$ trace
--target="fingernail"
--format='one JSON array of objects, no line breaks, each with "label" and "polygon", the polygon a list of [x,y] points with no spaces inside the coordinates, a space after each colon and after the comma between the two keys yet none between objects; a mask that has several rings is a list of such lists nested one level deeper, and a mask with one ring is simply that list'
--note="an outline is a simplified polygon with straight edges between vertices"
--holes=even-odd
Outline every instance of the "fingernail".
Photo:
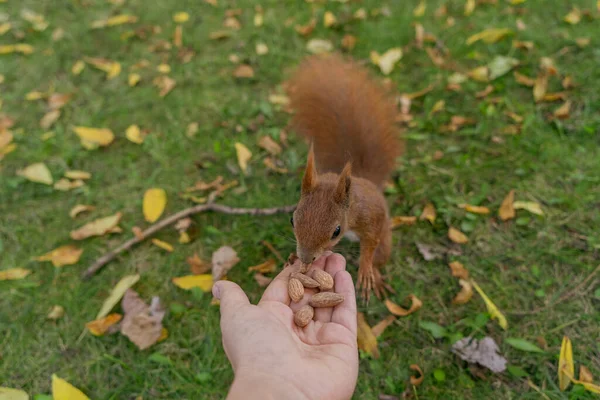
[{"label": "fingernail", "polygon": [[214,284],[213,283],[212,289],[212,293],[214,297],[220,300],[220,294],[221,296],[220,290],[220,286],[218,282]]}]

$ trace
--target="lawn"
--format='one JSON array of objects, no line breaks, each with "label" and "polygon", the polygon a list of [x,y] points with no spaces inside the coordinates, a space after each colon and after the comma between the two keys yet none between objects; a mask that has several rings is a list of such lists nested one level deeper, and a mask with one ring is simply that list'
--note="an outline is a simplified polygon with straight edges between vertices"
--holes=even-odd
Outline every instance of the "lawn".
[{"label": "lawn", "polygon": [[[229,1],[107,0],[0,0],[0,45],[23,43],[33,46],[32,54],[0,54],[0,131],[9,130],[17,147],[0,161],[0,271],[19,266],[33,271],[26,279],[0,282],[0,386],[23,389],[32,396],[51,393],[51,374],[64,378],[94,399],[222,399],[234,376],[220,344],[219,312],[209,293],[181,290],[170,279],[189,274],[186,259],[196,253],[207,261],[219,246],[233,246],[241,260],[228,274],[256,303],[263,291],[247,268],[274,256],[262,241],[267,241],[285,257],[296,248],[288,214],[259,217],[204,213],[192,217],[197,232],[189,244],[178,243],[178,232],[170,226],[154,236],[175,246],[171,254],[147,241],[118,257],[87,282],[80,279],[81,273],[100,256],[129,238],[133,226],[148,228],[142,212],[142,197],[148,188],[164,188],[168,198],[165,216],[195,204],[182,194],[197,181],[237,180],[239,185],[224,192],[217,202],[239,207],[273,207],[297,202],[307,146],[287,128],[289,114],[269,96],[282,93],[281,86],[289,70],[308,54],[307,41],[326,38],[339,51],[344,34],[358,39],[349,53],[400,94],[431,90],[414,98],[402,128],[407,147],[386,193],[394,216],[420,216],[427,203],[435,205],[437,219],[396,228],[392,258],[383,272],[396,292],[389,298],[402,306],[410,293],[424,301],[421,310],[397,320],[379,337],[379,359],[362,352],[356,399],[376,399],[381,395],[427,399],[586,399],[595,396],[578,384],[561,393],[557,384],[558,358],[564,334],[572,340],[576,370],[584,364],[598,380],[600,373],[600,275],[593,274],[600,262],[600,58],[598,31],[600,11],[594,1],[529,0],[525,1],[481,0],[465,16],[465,1]],[[142,352],[123,335],[81,335],[117,282],[127,274],[142,276],[134,288],[146,302],[157,295],[166,306],[167,339]],[[511,369],[499,374],[466,363],[451,352],[453,339],[469,336],[494,338]],[[533,79],[544,73],[549,75],[547,93],[556,94],[535,103],[532,88],[518,83],[512,71],[485,83],[466,75],[499,56],[519,60],[514,70]],[[508,319],[507,331],[490,317],[479,294],[460,307],[450,303],[460,287],[447,265],[459,260]],[[83,170],[93,174],[81,187],[66,191],[28,180],[16,171],[43,161],[57,182],[67,170]],[[68,233],[91,220],[122,212],[121,233],[73,242]],[[26,100],[35,91],[73,94],[53,126],[40,128],[40,119],[48,112],[46,99]],[[84,148],[72,127],[110,128],[116,137],[111,145],[91,150]],[[69,243],[85,250],[76,264],[58,268],[34,258]],[[512,189],[516,200],[540,204],[543,216],[521,209],[507,222],[498,217],[499,206]],[[88,63],[78,76],[72,72],[73,64],[92,56],[118,62],[123,70],[112,79]],[[400,47],[404,55],[387,77],[370,61],[370,54]],[[267,168],[262,161],[270,155],[257,144],[261,136],[269,136],[284,147],[277,160],[284,173]],[[466,43],[467,38],[488,28],[510,28],[510,34],[493,43]],[[359,306],[371,326],[390,315],[383,302],[376,300]],[[122,13],[137,16],[137,22],[94,29],[91,24]],[[337,249],[348,258],[349,269],[355,278],[358,246],[345,241]],[[245,174],[239,168],[234,143],[242,143],[253,153]],[[181,24],[183,47],[172,46],[176,13],[185,11],[191,18]],[[506,338],[521,338],[542,348],[542,353],[524,351],[509,345]],[[164,98],[152,81],[163,74],[177,82]],[[134,124],[148,133],[142,144],[130,142],[124,132]],[[470,240],[461,246],[448,240],[448,227],[460,229]],[[410,386],[411,364],[419,365],[426,377],[419,386]],[[462,203],[490,207],[490,215],[473,214],[459,207]],[[94,205],[94,210],[71,219],[68,211],[78,204]],[[437,257],[427,262],[415,244],[435,247]],[[65,315],[54,322],[46,317],[54,304],[64,307]],[[317,22],[313,32],[303,37],[294,26],[307,25],[313,16]],[[241,63],[252,67],[253,78],[233,76]],[[327,10],[337,17],[337,25],[325,28],[322,18]],[[427,322],[446,328],[443,337],[435,339]],[[415,39],[415,22],[426,32],[421,49]],[[449,130],[452,117],[466,117],[470,122]],[[135,87],[128,84],[130,72],[142,77]],[[554,113],[567,102],[571,108],[558,119]],[[563,20],[576,7],[581,20]],[[256,54],[259,42],[268,46],[268,54]],[[364,19],[354,16],[358,9],[365,9]],[[263,25],[255,24],[256,14],[263,15]],[[24,8],[44,17],[36,20]],[[156,69],[166,63],[171,71]]]}]

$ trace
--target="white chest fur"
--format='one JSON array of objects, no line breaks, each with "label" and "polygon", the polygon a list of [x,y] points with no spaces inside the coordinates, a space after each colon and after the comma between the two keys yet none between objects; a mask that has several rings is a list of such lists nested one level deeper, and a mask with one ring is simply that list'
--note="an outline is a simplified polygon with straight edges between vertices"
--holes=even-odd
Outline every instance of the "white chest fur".
[{"label": "white chest fur", "polygon": [[350,230],[345,232],[344,237],[345,238],[350,241],[353,242],[359,242],[360,240],[359,236],[353,231]]}]

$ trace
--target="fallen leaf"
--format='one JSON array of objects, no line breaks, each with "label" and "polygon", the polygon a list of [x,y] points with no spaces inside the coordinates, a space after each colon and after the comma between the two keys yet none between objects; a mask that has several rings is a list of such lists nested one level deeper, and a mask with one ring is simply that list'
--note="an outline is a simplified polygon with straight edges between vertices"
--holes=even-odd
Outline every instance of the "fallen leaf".
[{"label": "fallen leaf", "polygon": [[235,146],[238,162],[238,164],[243,173],[245,174],[247,173],[248,161],[252,158],[252,154],[248,148],[244,145],[241,143],[237,142],[236,141]]},{"label": "fallen leaf", "polygon": [[267,158],[263,159],[263,163],[267,169],[269,169],[282,174],[287,174],[289,171],[285,168],[278,167],[275,161],[270,157],[265,157]]},{"label": "fallen leaf", "polygon": [[418,377],[412,376],[411,374],[410,379],[410,381],[411,385],[415,386],[419,386],[423,381],[425,376],[423,372],[420,367],[416,364],[411,364],[409,368],[414,371],[418,372]]},{"label": "fallen leaf", "polygon": [[484,98],[494,91],[494,87],[491,85],[487,85],[485,89],[481,91],[477,92],[476,91],[475,97],[478,98]]},{"label": "fallen leaf", "polygon": [[213,281],[217,281],[223,278],[231,268],[237,264],[240,260],[237,255],[237,252],[232,248],[228,246],[223,246],[218,249],[212,254],[212,275]]},{"label": "fallen leaf", "polygon": [[163,213],[167,203],[167,195],[165,190],[160,188],[152,188],[147,190],[144,194],[143,201],[143,214],[146,221],[152,223],[158,220]]},{"label": "fallen leaf", "polygon": [[542,209],[540,204],[535,202],[519,201],[515,201],[513,204],[514,209],[523,209],[528,211],[531,213],[542,216],[544,215],[544,213]]},{"label": "fallen leaf", "polygon": [[467,0],[464,7],[464,15],[466,16],[470,16],[473,12],[476,6],[475,0]]},{"label": "fallen leaf", "polygon": [[112,309],[121,299],[127,290],[135,284],[140,279],[140,275],[136,274],[134,275],[128,275],[123,277],[112,290],[108,298],[104,302],[102,306],[95,319],[97,320],[106,317]]},{"label": "fallen leaf", "polygon": [[579,8],[575,7],[573,7],[573,9],[564,17],[564,21],[572,25],[574,25],[578,24],[581,20],[581,12]]},{"label": "fallen leaf", "polygon": [[497,319],[500,326],[505,330],[506,330],[508,326],[507,321],[505,317],[499,310],[496,306],[483,291],[475,281],[471,278],[470,282],[485,302],[487,309],[491,319]]},{"label": "fallen leaf", "polygon": [[63,178],[62,178],[54,184],[54,189],[62,191],[66,191],[81,187],[85,185],[84,181],[79,179],[71,181],[67,179]]},{"label": "fallen leaf", "polygon": [[114,136],[113,132],[109,129],[105,128],[100,129],[80,126],[73,127],[73,129],[78,136],[80,137],[82,144],[86,143],[95,145],[103,147],[110,145],[114,140]]},{"label": "fallen leaf", "polygon": [[463,209],[468,212],[476,214],[480,214],[484,215],[490,213],[490,211],[488,207],[480,206],[476,206],[468,204],[459,204],[459,208]]},{"label": "fallen leaf", "polygon": [[392,315],[388,315],[388,316],[378,323],[372,327],[371,331],[375,337],[379,337],[385,330],[386,328],[392,324],[397,319],[396,316]]},{"label": "fallen leaf", "polygon": [[127,337],[141,350],[147,349],[158,341],[163,332],[162,320],[165,314],[165,310],[161,306],[159,297],[153,297],[150,306],[145,303],[134,290],[128,289],[125,294],[121,303],[124,313],[124,317],[121,326],[121,333]]},{"label": "fallen leaf", "polygon": [[533,94],[535,102],[538,102],[542,100],[546,94],[547,90],[548,80],[548,75],[544,73],[540,73],[536,79],[533,86]]},{"label": "fallen leaf", "polygon": [[514,197],[515,191],[511,190],[505,198],[502,203],[499,209],[498,214],[502,221],[506,221],[515,217],[516,213],[514,207]]},{"label": "fallen leaf", "polygon": [[580,37],[582,38],[577,38],[576,37],[575,42],[579,48],[583,48],[587,47],[590,43],[591,42],[591,38],[587,37]]},{"label": "fallen leaf", "polygon": [[160,336],[157,341],[157,343],[159,343],[165,340],[169,337],[169,333],[167,329],[163,327],[161,330],[161,332]]},{"label": "fallen leaf", "polygon": [[51,95],[48,98],[47,105],[48,103],[48,108],[52,110],[56,110],[61,108],[69,102],[72,97],[72,94],[64,93],[55,93]]},{"label": "fallen leaf", "polygon": [[465,269],[463,264],[457,261],[453,261],[448,264],[451,269],[452,276],[455,277],[466,280],[467,279],[469,279],[469,274],[468,270]]},{"label": "fallen leaf", "polygon": [[120,25],[136,23],[138,21],[138,17],[132,15],[124,14],[119,14],[121,15],[116,15],[107,19],[94,21],[91,25],[92,28],[95,29]]},{"label": "fallen leaf", "polygon": [[119,212],[114,215],[98,219],[86,224],[70,233],[70,237],[74,240],[82,240],[88,238],[92,236],[101,236],[107,233],[117,226],[120,221],[122,217],[122,213]]},{"label": "fallen leaf", "polygon": [[254,26],[259,27],[260,27],[263,25],[264,21],[264,14],[263,16],[262,10],[255,12],[255,14],[253,20]]},{"label": "fallen leaf", "polygon": [[[46,318],[52,320],[57,320],[63,317],[65,312],[64,308],[62,306],[58,305],[54,305],[48,314]],[[0,398],[1,400],[1,395]]]},{"label": "fallen leaf", "polygon": [[61,112],[60,110],[52,110],[48,112],[41,118],[41,119],[39,123],[41,128],[46,130],[47,129],[48,129],[60,118]]},{"label": "fallen leaf", "polygon": [[174,249],[172,245],[164,241],[154,238],[151,241],[154,245],[168,252],[173,252]]},{"label": "fallen leaf", "polygon": [[95,206],[78,204],[79,205],[74,206],[69,212],[69,217],[74,218],[78,215],[83,212],[90,211],[94,210],[96,208]]},{"label": "fallen leaf", "polygon": [[158,72],[163,74],[167,74],[171,72],[171,67],[167,64],[161,63],[163,64],[161,64],[157,66],[157,70]]},{"label": "fallen leaf", "polygon": [[380,56],[377,52],[371,52],[371,58],[372,62],[380,68],[381,72],[385,75],[389,75],[392,71],[397,62],[403,57],[403,53],[401,48],[393,48],[388,50]]},{"label": "fallen leaf", "polygon": [[366,321],[364,314],[360,311],[357,315],[357,336],[358,348],[363,351],[377,359],[379,355],[378,345],[376,337],[373,333],[371,328]]},{"label": "fallen leaf", "polygon": [[83,60],[79,60],[75,62],[71,68],[71,73],[74,75],[78,75],[82,72],[86,65]]},{"label": "fallen leaf", "polygon": [[490,80],[493,80],[510,72],[513,68],[519,64],[519,60],[510,57],[504,56],[495,56],[488,64],[489,75],[488,76]]},{"label": "fallen leaf", "polygon": [[431,245],[426,244],[418,242],[415,243],[419,252],[423,257],[425,261],[431,261],[442,257],[443,253],[443,249],[438,248]]},{"label": "fallen leaf", "polygon": [[281,153],[282,149],[280,145],[276,142],[269,136],[261,136],[258,142],[259,147],[263,148],[264,149],[271,154],[276,156],[277,155]]},{"label": "fallen leaf", "polygon": [[433,106],[429,114],[432,115],[445,109],[445,101],[443,100],[438,100]]},{"label": "fallen leaf", "polygon": [[52,185],[53,179],[51,174],[47,166],[43,163],[35,163],[28,166],[22,170],[17,171],[17,175],[21,176],[32,182],[45,184],[48,185]]},{"label": "fallen leaf", "polygon": [[166,75],[160,75],[153,80],[153,84],[159,89],[159,96],[164,97],[171,92],[176,85],[176,81],[168,76]]},{"label": "fallen leaf", "polygon": [[91,333],[95,336],[101,336],[107,332],[111,327],[117,323],[122,319],[122,315],[118,313],[113,313],[101,318],[97,319],[93,321],[86,323],[86,327],[89,331]]},{"label": "fallen leaf", "polygon": [[417,221],[417,217],[415,216],[393,216],[391,220],[391,228],[393,229],[400,226],[410,225],[414,225]]},{"label": "fallen leaf", "polygon": [[139,74],[135,73],[131,73],[128,77],[128,84],[130,87],[134,87],[135,86],[140,82],[141,78],[141,77]]},{"label": "fallen leaf", "polygon": [[12,269],[0,270],[0,281],[11,280],[18,280],[23,279],[29,275],[33,271],[22,268],[10,268]]},{"label": "fallen leaf", "polygon": [[239,78],[246,79],[255,77],[254,76],[254,71],[252,67],[246,64],[241,64],[234,70],[233,75],[234,77]]},{"label": "fallen leaf", "polygon": [[467,75],[472,79],[479,82],[488,82],[489,80],[489,68],[486,66],[480,66],[468,71]]},{"label": "fallen leaf", "polygon": [[121,71],[121,67],[120,63],[112,61],[107,59],[99,58],[93,58],[85,57],[84,60],[96,68],[106,73],[106,77],[109,81],[119,75]]},{"label": "fallen leaf", "polygon": [[22,390],[4,387],[0,387],[0,400],[29,400],[29,396],[28,393]]},{"label": "fallen leaf", "polygon": [[252,271],[260,273],[270,273],[275,272],[277,268],[277,264],[275,260],[273,259],[268,259],[268,260],[258,265],[248,267],[248,272],[252,272]]},{"label": "fallen leaf", "polygon": [[242,26],[238,19],[232,16],[230,17],[226,17],[223,23],[223,27],[234,30],[240,30]]},{"label": "fallen leaf", "polygon": [[575,382],[582,385],[586,390],[591,392],[593,393],[600,394],[600,386],[598,385],[594,385],[593,383],[578,381],[573,381]]},{"label": "fallen leaf", "polygon": [[411,307],[407,310],[399,306],[388,299],[385,300],[386,307],[393,315],[402,317],[407,316],[419,310],[422,306],[423,302],[414,295],[415,294],[410,294],[407,298],[411,299]]},{"label": "fallen leaf", "polygon": [[422,17],[425,13],[426,9],[426,5],[427,6],[425,1],[420,1],[413,11],[413,15],[416,17]]},{"label": "fallen leaf", "polygon": [[66,381],[53,374],[52,377],[52,394],[53,400],[89,400],[89,398],[81,391]]},{"label": "fallen leaf", "polygon": [[203,274],[199,275],[191,275],[180,277],[172,278],[172,282],[177,286],[185,290],[188,290],[197,287],[205,292],[209,292],[212,288],[213,282],[212,274]]},{"label": "fallen leaf", "polygon": [[307,24],[303,25],[296,25],[295,28],[296,32],[303,36],[307,36],[311,34],[315,28],[317,22],[315,18],[312,18]]},{"label": "fallen leaf", "polygon": [[540,353],[544,353],[544,351],[534,344],[526,340],[519,338],[507,338],[503,341],[512,347],[516,348],[516,349],[528,352]]},{"label": "fallen leaf", "polygon": [[189,14],[186,12],[178,12],[173,15],[173,21],[177,23],[183,23],[187,22],[190,18]]},{"label": "fallen leaf", "polygon": [[189,124],[188,125],[186,131],[186,136],[189,138],[191,138],[195,136],[199,129],[199,125],[197,122],[193,122]]},{"label": "fallen leaf", "polygon": [[513,47],[518,49],[531,50],[534,48],[534,42],[530,41],[523,41],[513,40]]},{"label": "fallen leaf", "polygon": [[448,231],[448,238],[453,242],[459,244],[464,244],[468,242],[469,240],[467,236],[459,230],[453,227],[450,227]]},{"label": "fallen leaf", "polygon": [[214,31],[209,34],[209,39],[214,40],[219,40],[228,38],[232,36],[232,32],[230,31],[224,30],[220,30],[218,31]]},{"label": "fallen leaf", "polygon": [[572,345],[570,340],[568,336],[563,336],[559,358],[558,371],[559,389],[564,392],[568,387],[574,377],[574,363],[573,358]]},{"label": "fallen leaf", "polygon": [[506,28],[489,28],[471,36],[466,40],[466,44],[470,45],[480,40],[488,44],[495,43],[509,35],[513,34],[513,30]]},{"label": "fallen leaf", "polygon": [[554,118],[555,117],[559,119],[568,119],[570,116],[571,101],[569,100],[568,100],[561,106],[553,111]]},{"label": "fallen leaf", "polygon": [[466,303],[472,298],[473,294],[473,288],[470,282],[464,279],[460,279],[459,284],[461,285],[461,289],[459,293],[452,299],[452,304],[461,305]]},{"label": "fallen leaf", "polygon": [[281,94],[271,94],[268,99],[271,104],[282,105],[280,106],[285,106],[289,105],[290,101],[289,97],[285,95]]},{"label": "fallen leaf", "polygon": [[333,44],[329,40],[319,39],[311,39],[306,46],[306,50],[313,54],[319,54],[328,53],[333,50]]},{"label": "fallen leaf", "polygon": [[421,216],[420,214],[419,220],[423,221],[424,220],[428,220],[432,225],[435,221],[436,217],[436,211],[434,206],[431,202],[427,204],[426,205],[423,210]]},{"label": "fallen leaf", "polygon": [[264,43],[260,42],[256,44],[255,49],[257,55],[265,55],[269,53],[269,49],[267,45]]},{"label": "fallen leaf", "polygon": [[466,337],[456,342],[452,347],[452,351],[462,359],[470,363],[476,363],[490,370],[495,373],[502,373],[506,368],[507,360],[499,354],[499,349],[495,341],[490,337],[485,337],[480,340],[474,339],[471,337]]},{"label": "fallen leaf", "polygon": [[593,381],[593,376],[590,370],[586,367],[582,365],[580,367],[579,382],[583,382],[592,383]]},{"label": "fallen leaf", "polygon": [[24,44],[20,43],[22,44],[4,45],[0,45],[0,55],[15,53],[19,53],[21,54],[28,55],[34,52],[34,50],[33,46],[26,44]]},{"label": "fallen leaf", "polygon": [[66,178],[73,179],[80,179],[85,180],[90,179],[92,175],[89,172],[80,170],[67,170],[64,175]]},{"label": "fallen leaf", "polygon": [[329,11],[326,11],[324,14],[323,23],[324,27],[328,28],[333,26],[337,23],[337,19],[333,13]]},{"label": "fallen leaf", "polygon": [[349,34],[345,34],[347,35],[344,35],[341,41],[341,45],[343,49],[350,51],[350,50],[354,49],[355,46],[357,42],[357,40],[356,36]]},{"label": "fallen leaf", "polygon": [[536,84],[536,80],[529,77],[520,73],[515,71],[513,74],[517,82],[518,83],[525,86],[532,87]]},{"label": "fallen leaf", "polygon": [[273,278],[267,277],[264,275],[260,273],[256,273],[254,276],[254,278],[260,288],[268,286],[273,280]]},{"label": "fallen leaf", "polygon": [[131,125],[126,129],[125,134],[126,138],[130,141],[137,144],[141,144],[144,142],[145,138],[146,135],[142,133],[138,125]]},{"label": "fallen leaf", "polygon": [[51,261],[54,267],[61,267],[67,265],[71,265],[76,264],[79,260],[84,250],[79,248],[73,245],[66,245],[55,249],[43,255],[36,258],[37,261]]}]

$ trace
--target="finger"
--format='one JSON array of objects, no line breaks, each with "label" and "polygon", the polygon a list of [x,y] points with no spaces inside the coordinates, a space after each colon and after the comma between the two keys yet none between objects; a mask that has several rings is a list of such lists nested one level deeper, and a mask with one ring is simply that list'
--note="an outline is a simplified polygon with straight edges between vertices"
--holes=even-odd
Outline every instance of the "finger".
[{"label": "finger", "polygon": [[222,319],[228,319],[234,312],[242,307],[250,304],[247,296],[240,286],[230,281],[218,281],[213,285],[212,292],[215,297],[220,300],[220,308]]},{"label": "finger", "polygon": [[283,269],[273,280],[265,290],[259,304],[266,301],[274,301],[289,305],[291,301],[288,294],[288,287],[289,275],[300,268],[301,261],[297,259],[294,264]]},{"label": "finger", "polygon": [[344,295],[344,301],[333,309],[333,312],[331,318],[331,322],[342,325],[349,329],[355,336],[357,332],[357,311],[355,290],[351,275],[346,271],[339,271],[335,277],[335,292]]},{"label": "finger", "polygon": [[[345,270],[346,266],[346,261],[344,257],[339,254],[335,254],[331,253],[327,258],[323,269],[334,278],[334,283],[336,274],[340,272]],[[315,309],[315,321],[327,322],[331,322],[333,310],[330,306],[326,308],[319,308]]]}]

